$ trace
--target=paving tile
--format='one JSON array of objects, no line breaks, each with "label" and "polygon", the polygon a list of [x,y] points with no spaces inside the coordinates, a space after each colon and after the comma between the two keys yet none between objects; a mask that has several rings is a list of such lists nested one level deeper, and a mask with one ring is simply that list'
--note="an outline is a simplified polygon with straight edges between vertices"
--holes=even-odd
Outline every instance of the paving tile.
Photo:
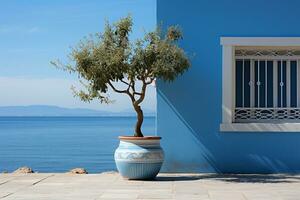
[{"label": "paving tile", "polygon": [[172,199],[173,197],[173,195],[171,194],[163,194],[157,193],[154,193],[150,194],[139,194],[137,198],[140,199]]},{"label": "paving tile", "polygon": [[178,200],[182,200],[197,199],[209,199],[209,195],[207,194],[175,194],[174,197],[174,199]]},{"label": "paving tile", "polygon": [[[76,200],[78,199],[83,200],[126,199],[170,199],[185,200],[185,199],[212,200],[300,200],[300,175],[273,175],[269,177],[266,175],[227,175],[201,174],[160,174],[156,180],[152,181],[129,181],[124,179],[115,173],[101,174],[75,175],[71,174],[42,174],[0,174],[0,200]],[[271,177],[275,177],[273,181]]]},{"label": "paving tile", "polygon": [[138,194],[137,196],[137,194],[125,193],[105,193],[99,197],[101,198],[99,199],[104,199],[102,198],[109,199],[137,199]]}]

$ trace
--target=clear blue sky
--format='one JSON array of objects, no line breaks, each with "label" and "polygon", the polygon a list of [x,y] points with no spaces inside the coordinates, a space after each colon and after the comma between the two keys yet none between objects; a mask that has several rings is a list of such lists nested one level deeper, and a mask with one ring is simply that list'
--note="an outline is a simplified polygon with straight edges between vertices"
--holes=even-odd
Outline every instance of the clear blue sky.
[{"label": "clear blue sky", "polygon": [[[117,111],[131,107],[128,101],[120,96],[112,96],[117,100],[115,104],[110,106],[100,105],[95,102],[89,104],[81,103],[79,100],[73,99],[72,94],[69,89],[72,84],[77,84],[74,78],[64,72],[57,70],[49,64],[50,61],[58,58],[65,60],[71,46],[76,45],[79,40],[90,33],[101,32],[106,19],[112,22],[130,13],[134,21],[134,25],[133,38],[141,36],[145,31],[154,29],[156,22],[156,0],[53,0],[49,1],[31,0],[2,0],[0,8],[0,91],[1,95],[0,102],[0,106],[17,105],[27,105],[40,104],[55,105],[67,107],[82,107]],[[150,109],[154,109],[155,105],[155,89],[151,88],[143,107]]]}]

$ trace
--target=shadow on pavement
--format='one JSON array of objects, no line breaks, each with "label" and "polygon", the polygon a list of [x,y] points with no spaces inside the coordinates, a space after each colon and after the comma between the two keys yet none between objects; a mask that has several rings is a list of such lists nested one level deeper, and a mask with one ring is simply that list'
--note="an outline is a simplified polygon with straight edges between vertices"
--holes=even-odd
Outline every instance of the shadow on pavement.
[{"label": "shadow on pavement", "polygon": [[175,175],[169,174],[167,175],[158,175],[154,181],[185,181],[206,180],[211,180],[227,182],[238,183],[289,183],[300,182],[300,175],[298,174],[201,174],[197,175],[193,174],[189,175]]}]

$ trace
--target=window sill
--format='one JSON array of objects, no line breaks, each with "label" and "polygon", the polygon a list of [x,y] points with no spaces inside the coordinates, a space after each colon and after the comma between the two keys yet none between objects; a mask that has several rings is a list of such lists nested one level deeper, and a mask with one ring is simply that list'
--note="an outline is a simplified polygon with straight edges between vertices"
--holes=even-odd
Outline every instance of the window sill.
[{"label": "window sill", "polygon": [[220,131],[223,132],[300,132],[300,123],[280,123],[276,124],[266,123],[223,123],[221,124],[220,125]]}]

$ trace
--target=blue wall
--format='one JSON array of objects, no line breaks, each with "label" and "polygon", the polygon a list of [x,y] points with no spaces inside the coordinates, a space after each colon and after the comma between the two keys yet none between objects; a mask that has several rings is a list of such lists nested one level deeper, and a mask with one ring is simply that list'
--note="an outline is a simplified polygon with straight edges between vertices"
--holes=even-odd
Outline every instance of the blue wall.
[{"label": "blue wall", "polygon": [[179,24],[184,31],[184,38],[181,45],[190,55],[196,53],[192,60],[192,68],[185,74],[172,83],[158,82],[158,110],[157,127],[158,135],[163,137],[162,143],[165,151],[166,157],[163,170],[174,172],[184,171],[193,172],[260,173],[293,172],[300,172],[300,133],[241,133],[237,132],[231,133],[223,133],[218,130],[221,122],[222,81],[220,36],[256,37],[289,36],[300,36],[300,1],[292,0],[287,1],[279,0],[253,0],[249,1],[231,0],[203,0],[199,1],[193,0],[157,0],[157,22],[166,25]]}]

